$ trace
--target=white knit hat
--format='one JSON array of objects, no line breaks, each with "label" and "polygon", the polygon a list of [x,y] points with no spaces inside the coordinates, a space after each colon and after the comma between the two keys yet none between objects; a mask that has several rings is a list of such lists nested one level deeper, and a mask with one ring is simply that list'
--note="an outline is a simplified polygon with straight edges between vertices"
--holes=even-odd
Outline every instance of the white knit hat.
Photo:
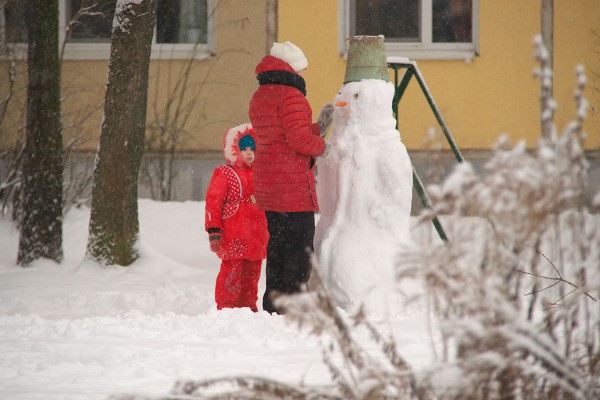
[{"label": "white knit hat", "polygon": [[304,54],[301,49],[292,43],[288,41],[282,43],[274,42],[270,51],[270,55],[280,59],[286,62],[297,72],[307,68],[308,62]]}]

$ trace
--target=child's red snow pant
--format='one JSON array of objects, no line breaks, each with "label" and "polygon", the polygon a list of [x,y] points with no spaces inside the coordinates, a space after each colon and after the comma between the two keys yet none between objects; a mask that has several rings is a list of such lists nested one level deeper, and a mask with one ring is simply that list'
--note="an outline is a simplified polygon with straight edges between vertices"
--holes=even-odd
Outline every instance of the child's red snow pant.
[{"label": "child's red snow pant", "polygon": [[219,273],[216,280],[215,293],[215,299],[218,310],[225,308],[237,308],[248,307],[254,312],[258,311],[257,307],[258,291],[258,282],[260,277],[262,260],[232,259],[226,259],[222,261]]}]

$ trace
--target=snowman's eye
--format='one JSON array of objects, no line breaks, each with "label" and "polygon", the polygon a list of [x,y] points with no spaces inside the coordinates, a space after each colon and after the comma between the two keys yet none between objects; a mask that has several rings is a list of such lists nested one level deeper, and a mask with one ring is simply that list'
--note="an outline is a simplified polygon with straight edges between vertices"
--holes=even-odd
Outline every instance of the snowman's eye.
[{"label": "snowman's eye", "polygon": [[357,94],[356,92],[353,96],[354,98],[358,98],[359,96],[358,92]]}]

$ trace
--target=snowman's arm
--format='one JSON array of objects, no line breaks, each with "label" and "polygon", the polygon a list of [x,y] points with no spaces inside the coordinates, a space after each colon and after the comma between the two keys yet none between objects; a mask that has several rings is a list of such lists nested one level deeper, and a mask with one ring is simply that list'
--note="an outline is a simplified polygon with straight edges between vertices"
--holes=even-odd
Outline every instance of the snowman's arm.
[{"label": "snowman's arm", "polygon": [[278,111],[278,112],[289,147],[299,153],[315,157],[320,156],[325,150],[326,145],[324,140],[319,134],[315,134],[315,127],[318,133],[318,125],[312,123],[312,111],[307,100],[299,93],[285,97]]}]

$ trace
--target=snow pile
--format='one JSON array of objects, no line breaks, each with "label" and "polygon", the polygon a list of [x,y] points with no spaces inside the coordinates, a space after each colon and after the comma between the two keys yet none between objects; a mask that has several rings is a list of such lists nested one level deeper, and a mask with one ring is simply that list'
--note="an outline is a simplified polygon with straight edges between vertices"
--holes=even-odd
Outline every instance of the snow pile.
[{"label": "snow pile", "polygon": [[[59,265],[41,259],[28,268],[15,267],[18,233],[8,218],[0,218],[0,359],[0,397],[21,400],[100,400],[117,393],[135,393],[155,396],[168,393],[179,380],[201,380],[240,375],[258,376],[295,384],[314,385],[331,384],[331,377],[323,361],[321,340],[285,317],[243,309],[216,311],[213,289],[220,262],[210,251],[206,234],[203,230],[203,202],[159,202],[140,199],[141,258],[130,267],[103,268],[84,259],[90,209],[70,209],[64,220],[64,263]],[[415,365],[423,367],[431,362],[426,312],[421,305],[408,308],[392,308],[386,317],[378,317],[385,330],[393,333],[403,355]],[[264,292],[264,269],[258,292]],[[367,338],[367,333],[361,333],[358,338]]]}]

